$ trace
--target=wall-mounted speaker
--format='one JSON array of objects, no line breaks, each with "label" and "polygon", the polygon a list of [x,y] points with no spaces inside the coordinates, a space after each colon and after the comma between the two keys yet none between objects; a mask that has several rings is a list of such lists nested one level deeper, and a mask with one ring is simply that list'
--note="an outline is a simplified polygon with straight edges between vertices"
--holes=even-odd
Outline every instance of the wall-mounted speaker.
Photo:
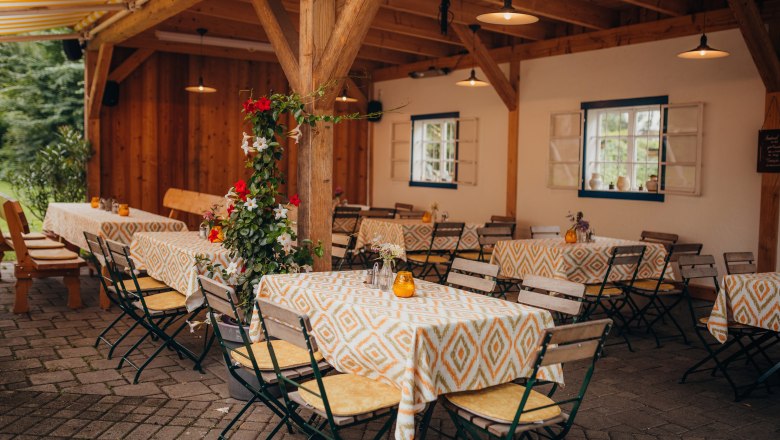
[{"label": "wall-mounted speaker", "polygon": [[63,50],[68,60],[73,61],[77,61],[81,59],[83,55],[83,51],[79,40],[62,40],[62,44]]},{"label": "wall-mounted speaker", "polygon": [[119,101],[119,83],[115,81],[107,81],[105,86],[102,104],[107,107],[112,107],[117,105]]},{"label": "wall-mounted speaker", "polygon": [[[372,100],[367,103],[367,113],[372,114],[370,113],[375,113],[382,112],[383,108],[381,101]],[[371,116],[366,119],[371,122],[378,122],[382,119],[382,114],[380,114]]]}]

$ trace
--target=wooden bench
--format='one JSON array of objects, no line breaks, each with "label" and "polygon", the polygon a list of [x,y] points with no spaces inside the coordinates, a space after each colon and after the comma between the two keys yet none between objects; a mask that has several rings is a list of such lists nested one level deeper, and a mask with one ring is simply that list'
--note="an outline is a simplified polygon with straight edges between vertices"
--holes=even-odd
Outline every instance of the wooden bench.
[{"label": "wooden bench", "polygon": [[169,218],[178,218],[178,214],[181,212],[198,215],[199,217],[216,205],[218,206],[217,213],[222,216],[226,216],[226,202],[224,197],[216,195],[175,188],[169,188],[166,192],[163,199],[163,206],[170,209]]},{"label": "wooden bench", "polygon": [[33,249],[27,245],[39,240],[25,240],[25,235],[30,233],[26,218],[21,206],[18,201],[4,197],[2,208],[10,233],[10,243],[5,243],[16,252],[16,262],[14,266],[14,273],[16,280],[16,291],[13,313],[25,313],[29,311],[28,292],[34,278],[63,277],[65,285],[68,291],[68,307],[73,309],[82,307],[79,278],[80,268],[87,263],[75,253],[62,247],[43,249]]}]

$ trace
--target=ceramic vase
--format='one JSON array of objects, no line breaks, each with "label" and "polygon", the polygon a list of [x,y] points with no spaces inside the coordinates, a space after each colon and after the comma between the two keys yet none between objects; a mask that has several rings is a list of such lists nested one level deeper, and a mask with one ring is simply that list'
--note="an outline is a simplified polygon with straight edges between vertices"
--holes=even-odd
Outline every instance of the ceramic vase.
[{"label": "ceramic vase", "polygon": [[658,190],[658,180],[657,176],[651,176],[650,179],[645,182],[645,186],[648,192],[657,192]]},{"label": "ceramic vase", "polygon": [[617,189],[620,191],[628,191],[630,188],[630,184],[628,178],[624,176],[619,176],[617,182]]},{"label": "ceramic vase", "polygon": [[591,173],[591,178],[589,182],[589,186],[591,190],[600,190],[602,187],[602,183],[603,185],[602,179],[599,173]]}]

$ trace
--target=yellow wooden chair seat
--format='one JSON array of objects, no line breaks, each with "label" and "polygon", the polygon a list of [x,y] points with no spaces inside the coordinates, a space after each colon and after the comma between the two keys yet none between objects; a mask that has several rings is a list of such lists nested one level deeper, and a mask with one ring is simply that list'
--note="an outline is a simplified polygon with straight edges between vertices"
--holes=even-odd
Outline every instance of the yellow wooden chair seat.
[{"label": "yellow wooden chair seat", "polygon": [[[501,423],[512,423],[526,388],[520,385],[512,383],[508,383],[475,391],[468,391],[444,395],[446,399],[454,405],[478,416]],[[549,405],[549,407],[534,411],[525,411],[520,418],[520,423],[534,423],[556,418],[562,414],[561,408],[551,399],[544,394],[531,390],[525,406],[528,410]]]},{"label": "yellow wooden chair seat", "polygon": [[[457,253],[458,257],[467,259],[476,260],[480,260],[480,251],[466,251]],[[487,251],[483,253],[482,258],[486,261],[490,260],[491,256],[491,252]]]},{"label": "yellow wooden chair seat", "polygon": [[[658,281],[656,280],[648,279],[646,280],[638,280],[634,282],[633,287],[637,289],[651,291],[655,291]],[[659,288],[659,292],[667,292],[671,291],[678,290],[674,284],[662,282]]]},{"label": "yellow wooden chair seat", "polygon": [[[606,285],[601,295],[605,297],[610,296],[618,296],[624,293],[622,289],[615,287]],[[590,285],[586,286],[585,294],[589,296],[598,296],[601,288],[600,284],[596,285]]]},{"label": "yellow wooden chair seat", "polygon": [[79,258],[78,254],[64,248],[58,248],[56,249],[29,249],[28,253],[32,259],[37,260],[70,260]]},{"label": "yellow wooden chair seat", "polygon": [[[145,291],[166,290],[166,289],[171,290],[172,288],[163,282],[147,276],[148,277],[138,277],[137,280],[141,291]],[[132,290],[133,287],[132,280],[124,281],[126,287]]]},{"label": "yellow wooden chair seat", "polygon": [[[44,238],[45,239],[25,239],[25,244],[28,249],[53,249],[64,248],[66,244],[52,240]],[[6,238],[5,242],[8,247],[13,248],[13,243],[10,238]]]},{"label": "yellow wooden chair seat", "polygon": [[[350,374],[340,374],[323,377],[322,380],[331,410],[335,416],[346,417],[369,413],[383,409],[390,408],[398,405],[401,398],[401,391],[393,386],[361,376]],[[306,390],[319,393],[319,389],[315,379],[302,384],[298,389],[298,395],[310,406],[320,411],[325,411],[321,398]]]},{"label": "yellow wooden chair seat", "polygon": [[[152,312],[161,312],[173,310],[186,307],[185,306],[186,297],[182,294],[176,291],[165,292],[151,295],[144,297],[144,300],[148,309]],[[141,307],[140,300],[134,303],[137,307]]]},{"label": "yellow wooden chair seat", "polygon": [[[274,353],[279,364],[280,369],[289,369],[303,366],[307,366],[311,364],[309,353],[307,350],[294,345],[282,340],[273,340],[271,343],[274,349]],[[273,371],[274,367],[268,350],[266,341],[261,341],[251,345],[252,352],[259,369],[265,371]],[[244,346],[231,351],[231,358],[236,362],[247,368],[252,369],[253,366],[246,347]],[[314,356],[318,363],[323,360],[323,356],[317,351]]]},{"label": "yellow wooden chair seat", "polygon": [[[751,328],[751,326],[746,325],[733,321],[728,321],[728,323],[727,324],[729,328],[740,329],[744,329]],[[709,316],[699,317],[699,324],[706,327],[709,321],[710,317]]]},{"label": "yellow wooden chair seat", "polygon": [[[47,239],[47,236],[45,234],[38,232],[31,232],[26,234],[22,234],[22,238],[27,241],[28,240],[40,240]],[[11,240],[11,238],[10,234],[3,234],[3,237],[7,240]]]},{"label": "yellow wooden chair seat", "polygon": [[449,256],[436,255],[432,255],[428,256],[425,254],[407,254],[407,260],[419,263],[425,263],[427,258],[428,263],[443,264],[451,262]]}]

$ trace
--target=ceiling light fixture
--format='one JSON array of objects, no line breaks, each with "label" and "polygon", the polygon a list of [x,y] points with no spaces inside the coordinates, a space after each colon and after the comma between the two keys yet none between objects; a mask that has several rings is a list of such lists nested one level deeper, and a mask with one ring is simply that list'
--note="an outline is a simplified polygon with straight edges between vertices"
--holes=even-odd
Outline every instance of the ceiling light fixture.
[{"label": "ceiling light fixture", "polygon": [[[463,80],[456,82],[456,85],[460,86],[469,87],[484,87],[489,86],[489,83],[481,80],[477,77],[475,73],[474,62],[474,57],[472,54],[472,66],[469,77]],[[468,26],[472,32],[472,48],[471,52],[474,53],[475,42],[476,36],[476,32],[480,29],[480,25],[476,24],[472,24]]]},{"label": "ceiling light fixture", "polygon": [[699,46],[695,48],[678,54],[677,57],[685,59],[711,59],[728,57],[730,53],[726,51],[715,49],[708,45],[708,39],[706,35],[706,10],[703,11],[702,28],[702,33]]},{"label": "ceiling light fixture", "polygon": [[203,43],[202,41],[204,36],[208,31],[204,28],[198,28],[197,32],[200,36],[201,40],[199,62],[199,72],[198,85],[185,87],[185,91],[196,93],[213,93],[217,91],[215,88],[204,86],[203,75],[202,76],[203,68]]},{"label": "ceiling light fixture", "polygon": [[486,23],[498,25],[520,25],[531,24],[539,21],[539,18],[533,15],[522,13],[515,9],[512,5],[512,0],[504,0],[504,6],[496,12],[487,13],[479,15],[475,18],[480,21]]},{"label": "ceiling light fixture", "polygon": [[348,96],[346,86],[343,90],[342,94],[336,98],[337,103],[338,102],[347,103],[353,103],[358,101],[358,99]]},{"label": "ceiling light fixture", "polygon": [[444,76],[448,75],[451,71],[451,69],[446,67],[438,68],[434,66],[430,66],[427,70],[415,71],[408,72],[408,76],[414,79],[430,78],[431,77]]}]

